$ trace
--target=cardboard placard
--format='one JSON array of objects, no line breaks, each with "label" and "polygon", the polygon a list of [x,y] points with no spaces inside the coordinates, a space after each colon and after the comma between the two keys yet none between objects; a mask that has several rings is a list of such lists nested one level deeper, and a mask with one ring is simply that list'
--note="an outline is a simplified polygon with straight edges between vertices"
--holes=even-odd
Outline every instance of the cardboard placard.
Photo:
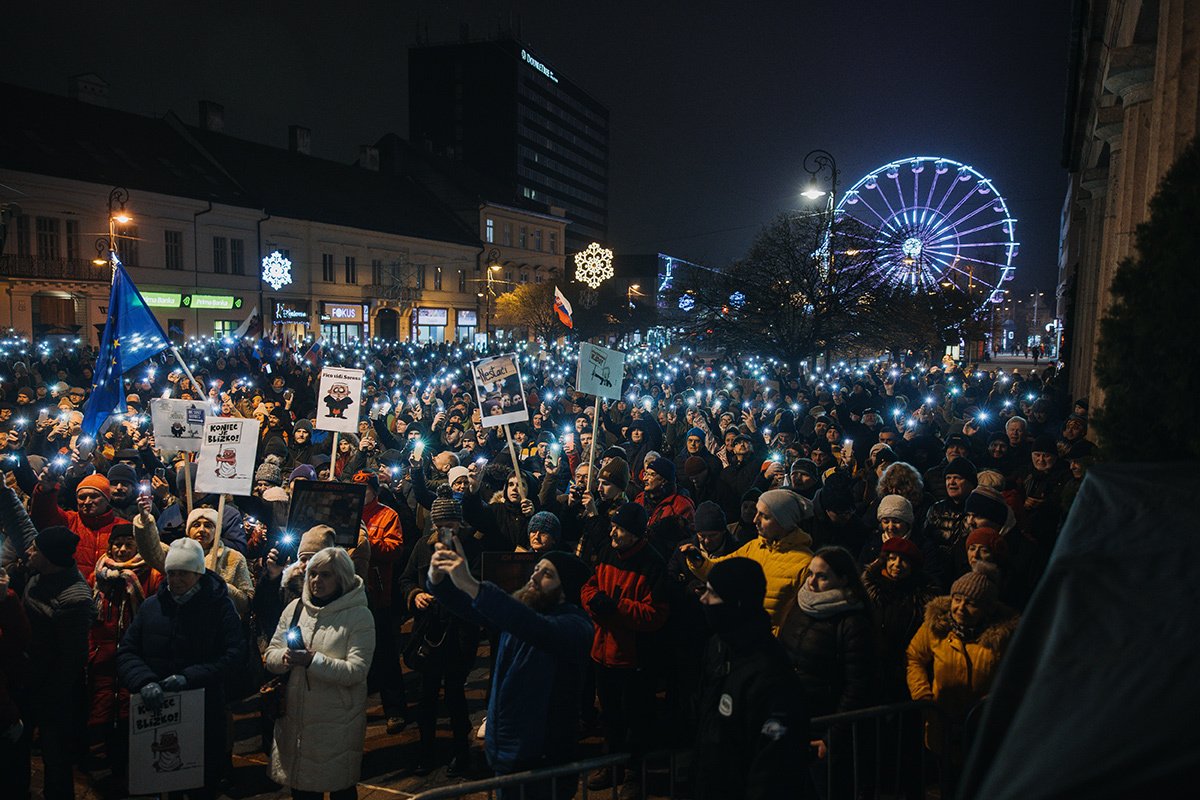
[{"label": "cardboard placard", "polygon": [[334,541],[336,546],[351,549],[357,546],[365,498],[366,484],[300,480],[295,483],[289,508],[288,531],[298,537],[316,524],[328,525],[334,529]]},{"label": "cardboard placard", "polygon": [[202,494],[215,493],[247,496],[251,494],[254,475],[260,423],[255,419],[210,416],[205,420],[202,440],[199,453],[195,491]]},{"label": "cardboard placard", "polygon": [[582,341],[580,345],[576,387],[580,393],[613,400],[621,400],[624,362],[624,353]]},{"label": "cardboard placard", "polygon": [[327,367],[322,369],[317,396],[317,413],[314,427],[323,430],[357,434],[362,402],[362,390],[364,371],[359,369]]},{"label": "cardboard placard", "polygon": [[194,452],[199,450],[203,437],[204,423],[209,411],[207,403],[200,401],[194,401],[158,398],[150,401],[151,417],[156,446],[163,451],[181,451]]},{"label": "cardboard placard", "polygon": [[204,783],[204,688],[165,694],[161,708],[155,712],[146,707],[138,693],[130,694],[129,792],[138,795],[150,795],[202,787]]},{"label": "cardboard placard", "polygon": [[[477,400],[482,411],[481,424],[485,427],[495,427],[527,420],[529,416],[522,386],[518,353],[507,353],[470,362]],[[509,398],[509,406],[504,405],[503,398]]]}]

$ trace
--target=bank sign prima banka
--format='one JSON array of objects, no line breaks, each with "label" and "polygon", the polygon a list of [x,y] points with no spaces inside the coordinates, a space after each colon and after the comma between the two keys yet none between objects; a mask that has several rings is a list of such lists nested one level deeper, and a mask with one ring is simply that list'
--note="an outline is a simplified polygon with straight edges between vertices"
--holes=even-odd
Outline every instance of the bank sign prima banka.
[{"label": "bank sign prima banka", "polygon": [[531,55],[527,51],[522,48],[521,56],[524,61],[555,83],[559,82],[553,71]]}]

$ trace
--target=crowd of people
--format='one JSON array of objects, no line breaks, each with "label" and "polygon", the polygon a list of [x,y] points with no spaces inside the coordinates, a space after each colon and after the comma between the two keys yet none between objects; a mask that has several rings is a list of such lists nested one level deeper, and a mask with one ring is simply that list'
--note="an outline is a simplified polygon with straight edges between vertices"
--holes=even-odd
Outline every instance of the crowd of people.
[{"label": "crowd of people", "polygon": [[[154,709],[175,691],[205,688],[205,784],[189,794],[213,798],[230,778],[230,704],[252,698],[260,710],[271,777],[299,799],[356,797],[370,694],[378,693],[389,736],[416,722],[420,743],[407,769],[424,776],[445,765],[447,777],[471,775],[473,729],[465,686],[486,642],[490,653],[484,749],[490,769],[502,775],[568,761],[585,731],[600,732],[607,751],[631,753],[631,768],[606,767],[584,777],[589,787],[640,796],[639,762],[648,751],[692,749],[695,797],[823,796],[853,779],[851,762],[826,770],[847,729],[811,726],[811,719],[912,699],[938,705],[924,741],[945,771],[962,763],[968,722],[988,688],[1092,457],[1087,400],[1066,397],[1054,367],[1020,372],[882,358],[809,367],[758,358],[703,358],[686,349],[628,353],[621,399],[600,401],[574,392],[576,351],[569,345],[521,346],[522,394],[479,397],[470,379],[472,348],[369,341],[303,352],[267,341],[193,340],[183,350],[195,380],[167,359],[153,359],[125,377],[125,406],[93,439],[80,435],[95,353],[6,339],[0,371],[0,534],[0,757],[21,798],[29,795],[31,753],[40,751],[47,799],[74,796],[74,767],[109,776],[105,792],[124,792],[130,696]],[[205,401],[215,414],[261,421],[252,494],[222,498],[195,492],[196,456],[157,448],[148,403],[159,396]],[[365,502],[357,544],[335,547],[333,527],[288,525],[290,496],[304,480],[362,484]],[[314,425],[322,365],[366,369],[359,433],[334,437]],[[517,552],[531,573],[514,587],[487,573],[489,554]],[[486,426],[485,408],[521,409],[529,419],[506,427]],[[438,725],[449,719],[451,751],[438,748]]]}]

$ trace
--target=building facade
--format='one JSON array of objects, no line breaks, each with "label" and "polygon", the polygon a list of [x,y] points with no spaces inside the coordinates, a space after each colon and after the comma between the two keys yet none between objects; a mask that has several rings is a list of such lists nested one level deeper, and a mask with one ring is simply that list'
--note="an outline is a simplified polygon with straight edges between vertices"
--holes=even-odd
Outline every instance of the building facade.
[{"label": "building facade", "polygon": [[514,200],[528,200],[564,209],[569,223],[563,249],[577,252],[593,241],[606,242],[608,226],[608,190],[609,110],[519,41],[510,39],[415,47],[409,50],[409,81],[410,141],[449,158],[460,160],[506,186],[511,196],[491,199],[514,206]]},{"label": "building facade", "polygon": [[1089,396],[1094,407],[1103,401],[1094,370],[1100,321],[1111,304],[1111,285],[1118,264],[1133,252],[1136,226],[1147,218],[1149,202],[1166,172],[1200,130],[1200,0],[1080,0],[1075,6],[1063,161],[1070,174],[1061,223],[1057,311],[1065,326],[1062,357],[1070,367],[1070,388],[1075,397]]}]

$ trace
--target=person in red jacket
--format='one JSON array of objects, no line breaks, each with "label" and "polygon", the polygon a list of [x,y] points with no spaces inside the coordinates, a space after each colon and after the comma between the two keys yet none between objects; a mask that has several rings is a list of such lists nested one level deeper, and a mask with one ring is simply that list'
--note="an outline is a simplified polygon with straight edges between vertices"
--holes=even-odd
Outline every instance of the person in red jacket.
[{"label": "person in red jacket", "polygon": [[[591,656],[596,665],[596,686],[603,717],[606,746],[611,754],[630,748],[636,758],[647,743],[654,702],[654,682],[648,674],[646,656],[640,649],[640,635],[657,631],[665,625],[669,611],[663,588],[666,571],[664,559],[650,546],[646,535],[647,517],[645,509],[636,503],[625,503],[611,517],[610,549],[601,554],[596,570],[581,591],[581,599],[595,626]],[[623,770],[602,767],[589,776],[588,789],[597,790],[625,782],[624,792],[640,793],[634,779],[623,781]]]},{"label": "person in red jacket", "polygon": [[387,721],[386,727],[388,734],[397,734],[404,728],[407,711],[406,696],[399,659],[398,633],[391,603],[394,567],[404,554],[404,539],[399,515],[395,510],[379,501],[379,481],[377,473],[360,471],[354,475],[354,481],[366,486],[362,520],[367,532],[371,553],[366,584],[369,607],[375,619],[376,651],[369,670],[368,684],[372,691],[378,689]]},{"label": "person in red jacket", "polygon": [[644,491],[637,495],[635,502],[644,507],[648,515],[647,536],[655,550],[665,559],[675,552],[679,544],[689,539],[694,532],[694,517],[695,507],[692,500],[677,491],[675,464],[664,456],[646,462],[643,477]]},{"label": "person in red jacket", "polygon": [[76,565],[89,584],[93,582],[93,574],[97,560],[107,552],[109,536],[114,525],[119,522],[110,505],[111,487],[107,478],[99,474],[89,475],[80,481],[75,490],[77,511],[64,510],[58,504],[59,488],[58,481],[48,467],[42,471],[39,483],[33,491],[30,513],[34,525],[40,530],[54,526],[64,526],[80,538],[75,553]]}]

